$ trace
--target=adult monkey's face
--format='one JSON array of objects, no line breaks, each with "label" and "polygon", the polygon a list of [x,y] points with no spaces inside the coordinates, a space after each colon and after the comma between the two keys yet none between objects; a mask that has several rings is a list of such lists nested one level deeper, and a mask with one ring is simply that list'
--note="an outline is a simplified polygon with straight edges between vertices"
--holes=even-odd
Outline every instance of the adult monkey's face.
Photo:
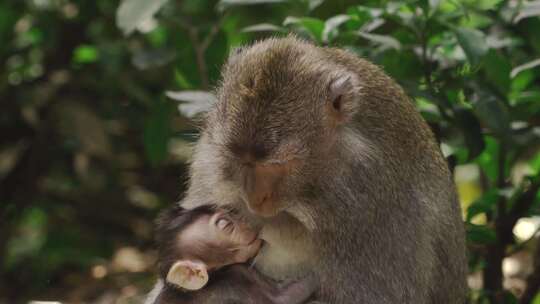
[{"label": "adult monkey's face", "polygon": [[218,90],[218,103],[211,114],[216,122],[212,129],[214,141],[221,147],[225,160],[222,175],[240,189],[239,193],[251,212],[264,217],[274,216],[288,207],[289,203],[309,189],[313,181],[323,176],[328,167],[326,163],[339,147],[341,134],[356,112],[357,88],[357,77],[345,68],[331,64],[325,64],[319,49],[308,44],[294,44],[269,40],[233,55],[224,69],[222,86]]}]

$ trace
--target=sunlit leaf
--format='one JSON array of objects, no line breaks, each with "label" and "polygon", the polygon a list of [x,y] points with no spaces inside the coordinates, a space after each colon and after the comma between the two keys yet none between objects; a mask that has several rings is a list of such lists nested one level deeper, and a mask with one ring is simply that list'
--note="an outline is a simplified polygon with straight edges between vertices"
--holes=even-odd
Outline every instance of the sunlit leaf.
[{"label": "sunlit leaf", "polygon": [[533,299],[532,304],[540,304],[540,292],[536,293],[536,294]]},{"label": "sunlit leaf", "polygon": [[523,19],[532,17],[536,16],[540,16],[540,1],[536,1],[520,2],[521,8],[520,6],[519,12],[516,16],[512,22],[517,23]]},{"label": "sunlit leaf", "polygon": [[322,34],[322,41],[326,43],[330,41],[333,37],[337,35],[338,29],[339,26],[344,23],[348,21],[351,17],[347,15],[339,15],[332,17],[325,22],[324,28]]},{"label": "sunlit leaf", "polygon": [[174,75],[175,81],[180,88],[185,89],[189,89],[193,87],[193,86],[189,81],[183,74],[182,72],[177,69],[175,69]]},{"label": "sunlit leaf", "polygon": [[261,23],[263,24],[258,24],[246,27],[242,29],[242,32],[283,32],[286,30],[285,29],[279,26],[267,23]]},{"label": "sunlit leaf", "polygon": [[150,1],[146,0],[123,0],[119,7],[117,11],[116,18],[116,23],[119,28],[123,31],[125,35],[132,33],[135,29],[154,15],[168,0],[154,0]]},{"label": "sunlit leaf", "polygon": [[513,78],[523,71],[524,71],[540,66],[540,58],[536,59],[521,65],[513,69],[512,70],[510,74],[512,78]]},{"label": "sunlit leaf", "polygon": [[535,73],[530,69],[526,70],[524,70],[517,74],[511,79],[512,83],[511,84],[511,88],[513,92],[520,92],[524,90],[531,85],[534,81],[536,77]]},{"label": "sunlit leaf", "polygon": [[217,100],[215,96],[212,93],[204,91],[181,91],[177,92],[167,91],[166,96],[174,100],[183,102],[178,107],[180,113],[189,118],[193,117],[208,110]]},{"label": "sunlit leaf", "polygon": [[324,1],[325,0],[307,0],[308,2],[308,10],[311,11],[320,6]]},{"label": "sunlit leaf", "polygon": [[96,47],[91,45],[82,45],[77,47],[74,51],[73,57],[73,61],[76,63],[80,63],[82,64],[87,63],[91,63],[96,62],[99,57],[99,53]]},{"label": "sunlit leaf", "polygon": [[400,50],[401,48],[401,43],[396,39],[390,36],[362,32],[360,31],[356,33],[361,37],[375,43],[379,45],[384,49],[392,48],[393,49]]},{"label": "sunlit leaf", "polygon": [[538,175],[540,172],[540,152],[537,152],[528,162],[532,170],[532,175]]}]

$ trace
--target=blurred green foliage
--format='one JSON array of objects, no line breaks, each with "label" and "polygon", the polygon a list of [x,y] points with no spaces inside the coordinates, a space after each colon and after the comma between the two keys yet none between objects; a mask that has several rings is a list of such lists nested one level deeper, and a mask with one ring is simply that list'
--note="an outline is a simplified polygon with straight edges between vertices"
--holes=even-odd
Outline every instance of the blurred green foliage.
[{"label": "blurred green foliage", "polygon": [[232,48],[261,38],[293,32],[320,45],[343,47],[378,64],[404,87],[439,139],[456,178],[463,205],[468,236],[471,278],[482,277],[483,285],[471,284],[471,303],[531,303],[540,285],[540,269],[535,263],[531,268],[537,274],[522,278],[523,285],[512,286],[501,270],[505,257],[521,253],[534,257],[535,230],[528,239],[515,236],[515,229],[520,220],[540,215],[540,1],[498,0],[424,0],[384,1],[320,0],[209,0],[159,1],[7,0],[0,2],[0,133],[0,298],[13,302],[36,298],[58,298],[76,302],[97,300],[106,288],[121,288],[147,279],[153,266],[118,268],[115,263],[120,248],[136,248],[146,256],[152,256],[151,223],[158,209],[178,199],[183,191],[190,142],[195,141],[196,128],[191,118],[205,109],[212,99],[209,94],[219,79],[221,65]]}]

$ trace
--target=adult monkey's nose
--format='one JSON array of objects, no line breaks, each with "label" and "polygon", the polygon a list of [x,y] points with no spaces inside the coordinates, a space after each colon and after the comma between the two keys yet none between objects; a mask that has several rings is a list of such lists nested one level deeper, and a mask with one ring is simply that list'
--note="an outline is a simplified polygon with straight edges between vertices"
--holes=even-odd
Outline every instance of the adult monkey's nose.
[{"label": "adult monkey's nose", "polygon": [[245,184],[246,202],[250,211],[258,215],[265,217],[271,217],[276,215],[279,211],[279,207],[277,193],[277,189],[281,181],[287,172],[287,166],[282,164],[267,164],[255,163],[252,167],[248,169],[250,171],[247,176]]}]

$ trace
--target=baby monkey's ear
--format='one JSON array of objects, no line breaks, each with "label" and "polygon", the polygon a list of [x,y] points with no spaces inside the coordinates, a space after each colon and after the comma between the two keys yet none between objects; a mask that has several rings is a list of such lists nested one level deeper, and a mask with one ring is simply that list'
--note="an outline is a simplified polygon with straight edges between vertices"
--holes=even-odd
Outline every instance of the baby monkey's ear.
[{"label": "baby monkey's ear", "polygon": [[176,286],[183,288],[187,290],[196,290],[200,289],[205,286],[208,281],[207,265],[203,262],[190,260],[180,260],[173,264],[168,273],[166,279],[167,282]]}]

